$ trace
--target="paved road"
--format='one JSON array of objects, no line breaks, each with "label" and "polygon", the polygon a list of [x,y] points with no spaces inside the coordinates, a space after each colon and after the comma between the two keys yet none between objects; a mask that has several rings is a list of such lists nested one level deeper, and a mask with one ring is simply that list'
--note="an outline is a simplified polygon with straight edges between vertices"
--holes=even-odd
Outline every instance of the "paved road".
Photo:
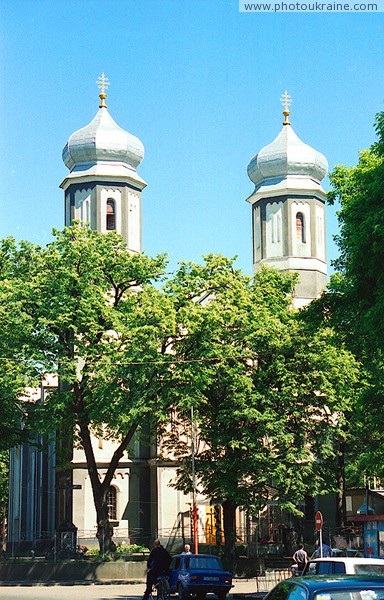
[{"label": "paved road", "polygon": [[[5,600],[10,600],[14,599],[23,600],[141,600],[145,587],[144,583],[135,583],[133,584],[92,584],[74,585],[70,584],[66,585],[53,584],[47,585],[22,585],[0,586],[0,599]],[[236,600],[241,600],[241,595],[248,596],[250,593],[255,594],[255,580],[235,580],[232,593],[237,595]],[[212,595],[207,597],[207,600],[216,598]],[[177,599],[177,595],[173,598]]]}]

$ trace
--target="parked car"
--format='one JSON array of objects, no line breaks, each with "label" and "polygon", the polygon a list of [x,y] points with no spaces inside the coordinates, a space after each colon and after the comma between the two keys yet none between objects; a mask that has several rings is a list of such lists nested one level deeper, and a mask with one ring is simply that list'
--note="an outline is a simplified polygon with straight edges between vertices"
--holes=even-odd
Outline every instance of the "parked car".
[{"label": "parked car", "polygon": [[216,594],[219,600],[224,600],[232,586],[232,574],[223,568],[220,558],[214,555],[198,554],[181,554],[173,557],[170,566],[170,589],[171,593],[178,593],[180,600],[185,600],[191,595],[195,595],[199,600],[203,600],[208,592]]},{"label": "parked car", "polygon": [[301,577],[284,580],[271,590],[264,598],[264,600],[384,600],[384,577],[380,576],[335,575],[331,576],[323,576]]},{"label": "parked car", "polygon": [[303,572],[303,575],[322,575],[345,574],[358,574],[356,575],[371,574],[384,575],[384,560],[381,559],[354,557],[330,557],[310,560],[307,564]]}]

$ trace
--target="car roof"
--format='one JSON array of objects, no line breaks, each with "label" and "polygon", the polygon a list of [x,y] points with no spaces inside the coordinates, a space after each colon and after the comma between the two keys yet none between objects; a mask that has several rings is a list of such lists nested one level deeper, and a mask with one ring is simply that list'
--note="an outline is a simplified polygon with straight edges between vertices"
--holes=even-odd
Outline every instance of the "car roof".
[{"label": "car roof", "polygon": [[294,583],[300,583],[309,589],[319,589],[323,587],[328,588],[338,588],[357,587],[368,584],[376,587],[378,586],[384,588],[384,577],[381,575],[315,575],[308,577],[295,577],[285,581],[290,581]]},{"label": "car roof", "polygon": [[361,564],[365,564],[384,565],[384,560],[379,558],[354,557],[324,557],[322,558],[310,559],[310,563],[317,562],[331,562],[344,563],[348,565]]}]

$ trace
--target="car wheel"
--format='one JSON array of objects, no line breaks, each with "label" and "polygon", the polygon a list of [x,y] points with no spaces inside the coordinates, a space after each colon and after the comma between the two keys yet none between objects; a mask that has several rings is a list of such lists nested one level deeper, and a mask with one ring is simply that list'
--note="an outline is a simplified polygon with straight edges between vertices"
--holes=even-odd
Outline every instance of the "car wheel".
[{"label": "car wheel", "polygon": [[205,600],[206,596],[206,593],[204,592],[199,592],[196,594],[197,600]]},{"label": "car wheel", "polygon": [[188,594],[186,590],[185,590],[181,584],[179,584],[178,587],[178,595],[180,600],[188,600],[189,595]]},{"label": "car wheel", "polygon": [[226,600],[227,594],[226,592],[219,592],[217,595],[218,600]]}]

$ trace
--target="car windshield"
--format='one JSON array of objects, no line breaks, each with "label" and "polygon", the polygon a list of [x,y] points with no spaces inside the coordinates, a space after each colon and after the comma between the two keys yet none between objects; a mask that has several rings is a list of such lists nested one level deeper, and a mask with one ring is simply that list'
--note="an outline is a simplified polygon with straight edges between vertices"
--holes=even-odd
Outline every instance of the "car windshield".
[{"label": "car windshield", "polygon": [[358,574],[365,574],[384,575],[384,561],[383,564],[356,564],[355,567],[355,573]]},{"label": "car windshield", "polygon": [[319,592],[314,596],[314,600],[384,600],[384,587],[376,588],[372,586],[368,586],[365,588],[360,587],[358,588],[349,588],[345,590],[327,590],[327,592]]},{"label": "car windshield", "polygon": [[198,557],[190,557],[187,561],[186,568],[193,569],[200,569],[213,570],[222,569],[221,565],[217,557],[206,557],[200,556]]}]

